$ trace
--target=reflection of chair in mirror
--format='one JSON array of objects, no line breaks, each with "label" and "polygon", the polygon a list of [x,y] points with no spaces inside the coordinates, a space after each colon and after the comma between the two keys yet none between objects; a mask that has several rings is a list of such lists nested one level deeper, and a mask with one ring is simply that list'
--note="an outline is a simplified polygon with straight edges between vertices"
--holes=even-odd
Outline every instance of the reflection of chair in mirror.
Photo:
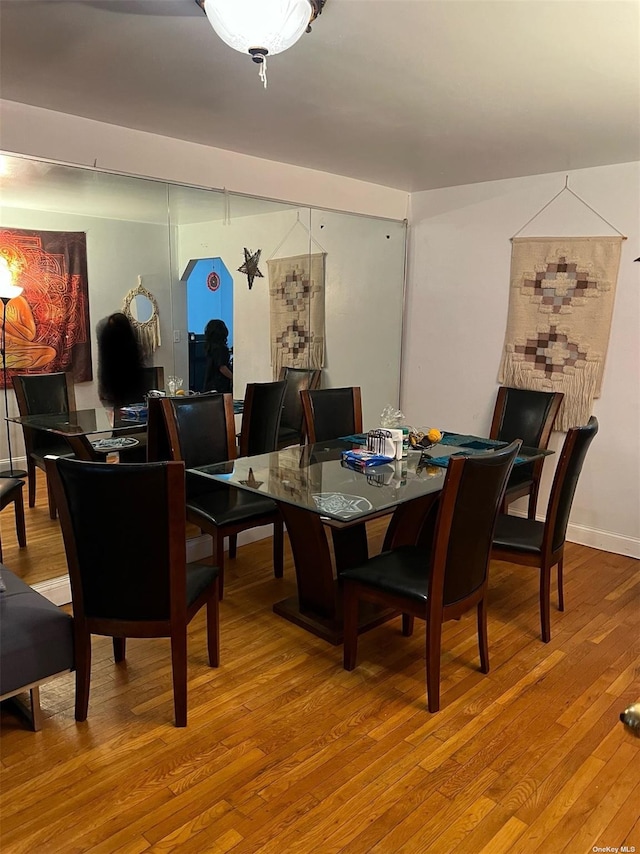
[{"label": "reflection of chair in mirror", "polygon": [[315,390],[319,387],[321,378],[321,369],[311,370],[289,367],[282,367],[279,378],[286,381],[286,387],[278,439],[278,447],[282,448],[294,444],[302,444],[304,440],[304,416],[300,392],[305,389]]},{"label": "reflection of chair in mirror", "polygon": [[[35,374],[13,375],[12,379],[19,411],[21,416],[48,414],[61,414],[76,410],[75,392],[72,376],[64,371],[46,374]],[[72,456],[73,452],[67,441],[62,437],[44,431],[22,426],[27,458],[28,486],[28,507],[34,507],[36,498],[36,467],[46,472],[44,459],[45,455]],[[56,507],[50,487],[47,481],[50,519],[56,519]]]},{"label": "reflection of chair in mirror", "polygon": [[[9,504],[13,503],[15,508],[15,515],[16,529],[18,542],[20,547],[26,547],[26,534],[24,510],[23,497],[23,490],[24,482],[17,478],[8,478],[2,477],[0,480],[0,511],[4,510]],[[0,538],[0,562],[3,560],[2,543]]]},{"label": "reflection of chair in mirror", "polygon": [[572,504],[578,480],[587,451],[598,430],[598,421],[592,416],[588,424],[568,431],[554,475],[545,521],[541,522],[536,520],[503,514],[498,517],[493,544],[492,558],[522,565],[537,567],[540,572],[540,603],[541,635],[544,642],[550,642],[550,603],[551,569],[557,564],[558,609],[564,611],[563,578],[563,556],[566,533]]},{"label": "reflection of chair in mirror", "polygon": [[145,392],[152,390],[163,390],[165,386],[164,369],[162,366],[143,367],[143,372],[144,388]]},{"label": "reflection of chair in mirror", "polygon": [[361,392],[359,387],[348,387],[310,390],[304,390],[300,392],[303,407],[307,440],[311,443],[333,440],[345,436],[362,432],[362,421]]},{"label": "reflection of chair in mirror", "polygon": [[112,636],[115,662],[124,662],[126,637],[170,637],[176,726],[187,726],[187,625],[202,606],[207,606],[207,639],[209,664],[215,668],[219,660],[218,602],[219,576],[217,567],[186,563],[185,480],[184,465],[174,462],[123,466],[48,458],[48,471],[58,504],[71,584],[76,665],[76,721],[87,720],[91,667],[91,634]]},{"label": "reflection of chair in mirror", "polygon": [[240,456],[250,456],[272,452],[277,449],[279,429],[286,386],[285,380],[268,383],[253,383],[247,384],[245,393],[240,438]]},{"label": "reflection of chair in mirror", "polygon": [[[490,433],[490,438],[510,442],[517,438],[521,439],[524,446],[546,449],[548,445],[555,420],[564,396],[561,392],[545,392],[505,387],[500,387],[496,401]],[[509,504],[522,497],[529,496],[528,516],[531,520],[535,518],[539,488],[544,462],[544,457],[533,462],[518,466],[513,470],[508,483],[503,502],[502,512],[506,512]]]},{"label": "reflection of chair in mirror", "polygon": [[440,500],[432,547],[406,546],[380,554],[357,567],[341,572],[344,594],[344,668],[352,671],[356,664],[358,633],[358,605],[360,600],[378,603],[400,611],[403,616],[403,634],[411,635],[415,616],[426,621],[426,663],[428,706],[430,713],[439,710],[441,641],[442,622],[459,617],[476,606],[481,669],[484,674],[489,671],[486,596],[491,545],[497,515],[506,483],[520,445],[515,442],[503,449],[470,457],[451,458]]},{"label": "reflection of chair in mirror", "polygon": [[[222,596],[224,572],[224,538],[258,526],[273,524],[273,548],[274,576],[283,576],[283,522],[275,502],[267,498],[195,475],[187,473],[187,520],[211,536],[213,540],[213,563],[220,568],[220,591]],[[164,398],[159,400],[164,419],[172,459],[185,461],[186,469],[232,460],[237,456],[235,443],[233,405],[231,394],[213,394],[180,398]],[[234,556],[230,550],[229,557]]]}]

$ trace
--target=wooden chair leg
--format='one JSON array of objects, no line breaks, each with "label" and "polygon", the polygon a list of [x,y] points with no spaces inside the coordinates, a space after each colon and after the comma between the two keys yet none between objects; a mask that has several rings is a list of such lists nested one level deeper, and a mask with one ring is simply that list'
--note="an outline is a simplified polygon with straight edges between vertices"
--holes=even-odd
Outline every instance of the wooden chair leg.
[{"label": "wooden chair leg", "polygon": [[125,661],[126,655],[126,638],[122,637],[113,637],[114,662],[119,663]]},{"label": "wooden chair leg", "polygon": [[541,634],[543,642],[547,643],[551,640],[550,623],[550,598],[551,576],[551,567],[543,565],[540,570],[541,575],[540,580],[540,606],[541,628]]},{"label": "wooden chair leg", "polygon": [[279,517],[273,524],[273,555],[274,577],[279,578],[283,578],[284,568],[284,527],[282,517]]},{"label": "wooden chair leg", "polygon": [[28,479],[28,505],[31,509],[35,506],[36,494],[36,467],[31,457],[28,457],[27,463]]},{"label": "wooden chair leg", "polygon": [[213,542],[212,547],[213,558],[214,565],[219,568],[219,597],[222,601],[224,593],[224,566],[225,562],[224,553],[224,536],[221,531],[217,531],[212,537]]},{"label": "wooden chair leg", "polygon": [[0,539],[0,563],[4,562],[3,561],[3,556],[2,547],[1,536]]},{"label": "wooden chair leg", "polygon": [[345,670],[352,671],[356,665],[358,637],[358,608],[359,602],[355,586],[345,581],[343,588],[343,630],[344,636],[343,665]]},{"label": "wooden chair leg", "polygon": [[531,487],[529,495],[528,504],[528,518],[535,520],[536,516],[537,504],[539,489],[539,482],[534,482]]},{"label": "wooden chair leg", "polygon": [[216,584],[216,589],[215,594],[210,597],[207,603],[207,640],[209,664],[212,667],[219,667],[219,651],[219,578]]},{"label": "wooden chair leg", "polygon": [[15,501],[15,514],[17,537],[19,545],[22,548],[26,547],[26,532],[24,506],[22,491],[21,489]]},{"label": "wooden chair leg", "polygon": [[412,636],[414,628],[414,617],[413,615],[402,613],[402,635],[406,637]]},{"label": "wooden chair leg", "polygon": [[563,580],[563,556],[559,561],[557,567],[557,576],[558,598],[558,608],[562,613],[564,610],[564,603]]},{"label": "wooden chair leg", "polygon": [[47,479],[47,491],[48,499],[49,513],[50,519],[55,520],[57,517],[57,511],[52,486]]},{"label": "wooden chair leg", "polygon": [[172,668],[174,699],[175,721],[176,727],[185,727],[187,723],[187,634],[186,625],[175,630],[171,637],[171,646]]},{"label": "wooden chair leg", "polygon": [[237,534],[231,534],[228,539],[228,555],[230,559],[235,559],[237,554]]},{"label": "wooden chair leg", "polygon": [[76,689],[75,710],[75,717],[76,721],[85,721],[87,717],[88,711],[91,665],[91,639],[89,634],[79,636],[76,633],[75,638]]},{"label": "wooden chair leg", "polygon": [[481,669],[482,673],[489,673],[489,656],[488,645],[487,622],[487,613],[486,598],[483,597],[477,605],[477,613],[478,635],[479,649]]},{"label": "wooden chair leg", "polygon": [[441,646],[441,622],[428,620],[426,632],[427,645],[426,652],[426,671],[428,710],[432,713],[437,712],[440,706],[439,702],[440,696],[440,668]]},{"label": "wooden chair leg", "polygon": [[40,703],[39,686],[35,686],[30,689],[30,694],[31,716],[32,727],[34,731],[41,731],[43,718]]}]

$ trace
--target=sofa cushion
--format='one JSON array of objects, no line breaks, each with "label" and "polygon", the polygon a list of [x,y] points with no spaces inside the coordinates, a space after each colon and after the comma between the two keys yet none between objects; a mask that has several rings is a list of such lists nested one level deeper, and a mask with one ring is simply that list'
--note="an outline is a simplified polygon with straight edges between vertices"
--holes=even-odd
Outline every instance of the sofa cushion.
[{"label": "sofa cushion", "polygon": [[60,672],[74,668],[72,617],[56,606],[2,565],[0,565],[0,574],[6,588],[4,592],[0,592],[0,696],[13,693],[21,688],[46,679]]}]

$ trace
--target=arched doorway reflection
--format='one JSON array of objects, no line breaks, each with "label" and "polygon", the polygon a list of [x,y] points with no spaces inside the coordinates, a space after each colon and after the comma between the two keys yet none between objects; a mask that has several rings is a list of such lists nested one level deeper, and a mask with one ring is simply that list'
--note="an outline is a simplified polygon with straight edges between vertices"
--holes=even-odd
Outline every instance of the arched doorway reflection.
[{"label": "arched doorway reflection", "polygon": [[189,342],[189,388],[194,391],[203,391],[206,371],[206,356],[204,342],[204,330],[210,319],[222,319],[229,330],[228,344],[233,356],[233,277],[220,257],[202,259],[192,259],[187,266],[183,279],[186,285],[187,295],[187,322]]}]

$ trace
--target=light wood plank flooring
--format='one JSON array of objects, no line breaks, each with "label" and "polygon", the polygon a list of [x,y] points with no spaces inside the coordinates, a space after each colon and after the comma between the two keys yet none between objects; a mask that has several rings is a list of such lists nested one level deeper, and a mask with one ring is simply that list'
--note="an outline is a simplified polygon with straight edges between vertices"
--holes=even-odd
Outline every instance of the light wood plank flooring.
[{"label": "light wood plank flooring", "polygon": [[[637,797],[640,781],[640,743],[618,721],[619,712],[640,697],[638,631],[640,580],[638,561],[570,544],[566,562],[566,613],[552,609],[552,642],[546,646],[539,639],[536,572],[502,563],[493,564],[489,613],[490,674],[479,673],[474,615],[446,624],[443,635],[442,710],[433,716],[426,711],[422,625],[410,640],[401,636],[398,622],[380,628],[361,638],[357,670],[343,672],[340,648],[333,647],[273,615],[270,605],[295,590],[289,551],[283,581],[272,578],[268,540],[241,547],[237,560],[228,563],[225,599],[221,606],[221,667],[214,671],[207,666],[203,615],[196,617],[189,635],[189,726],[174,728],[169,647],[165,640],[129,640],[126,665],[113,665],[110,640],[96,637],[88,722],[75,724],[73,675],[64,676],[40,690],[46,719],[42,732],[32,733],[6,708],[1,712],[1,849],[3,854],[209,852],[300,854],[428,852],[586,854],[600,847],[640,846]],[[6,564],[12,567],[10,523],[2,514]],[[46,539],[57,540],[45,513],[40,554],[49,556]],[[371,529],[373,547],[379,547],[384,525],[380,521]]]}]

